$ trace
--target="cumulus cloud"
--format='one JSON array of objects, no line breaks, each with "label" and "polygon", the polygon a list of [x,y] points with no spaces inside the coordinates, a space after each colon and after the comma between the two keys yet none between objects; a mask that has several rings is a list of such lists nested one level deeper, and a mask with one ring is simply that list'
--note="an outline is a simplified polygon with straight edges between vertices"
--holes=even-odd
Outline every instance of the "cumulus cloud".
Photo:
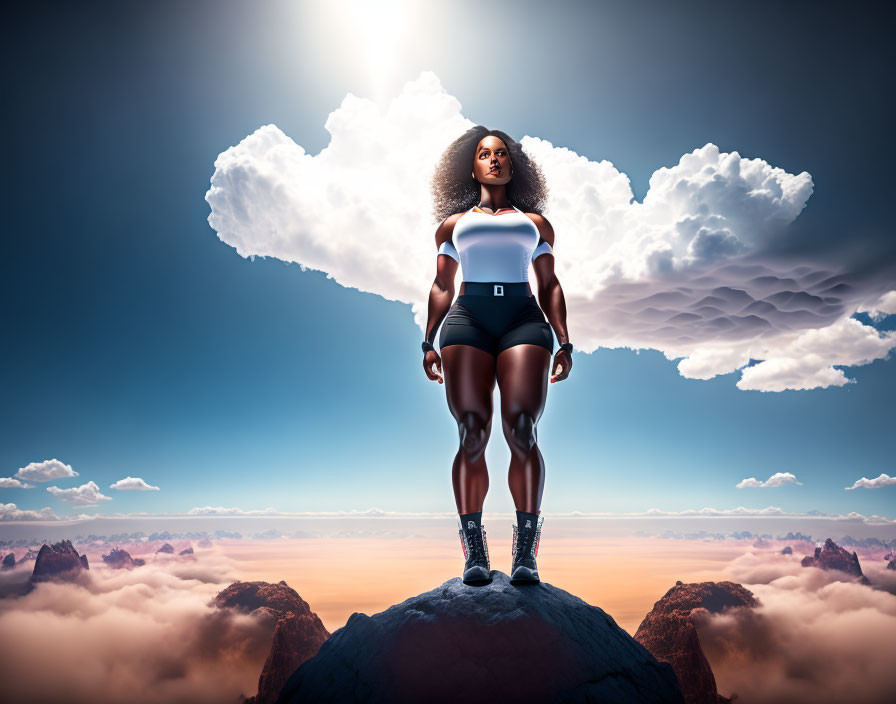
[{"label": "cumulus cloud", "polygon": [[25,488],[30,486],[14,478],[0,478],[0,489],[13,488]]},{"label": "cumulus cloud", "polygon": [[79,476],[79,473],[73,470],[71,466],[64,463],[54,458],[40,462],[33,462],[18,470],[15,476],[19,479],[36,482],[45,482],[52,481],[56,479]]},{"label": "cumulus cloud", "polygon": [[892,634],[896,624],[896,597],[888,591],[890,585],[877,583],[889,578],[885,570],[863,568],[875,588],[858,584],[843,573],[800,567],[800,555],[781,555],[767,552],[742,555],[727,566],[725,578],[739,582],[755,593],[761,605],[751,610],[714,615],[698,611],[694,616],[701,645],[714,673],[719,692],[727,697],[736,692],[740,700],[769,703],[812,702],[816,704],[833,704],[845,701],[874,704],[896,700],[896,673],[892,666]]},{"label": "cumulus cloud", "polygon": [[851,487],[845,487],[846,490],[852,490],[858,488],[863,488],[874,489],[892,485],[896,485],[896,477],[892,477],[882,472],[878,478],[870,479],[863,477],[855,482]]},{"label": "cumulus cloud", "polygon": [[[815,261],[809,251],[800,261],[773,256],[771,247],[787,241],[787,227],[805,208],[814,187],[809,173],[791,174],[760,158],[749,158],[708,143],[655,172],[643,202],[635,201],[628,177],[607,161],[594,161],[539,137],[523,136],[520,144],[542,167],[552,192],[546,213],[556,231],[556,269],[566,297],[570,330],[575,330],[577,349],[587,353],[602,347],[654,348],[664,353],[687,378],[704,379],[741,370],[738,389],[768,391],[840,386],[850,381],[841,367],[861,365],[886,357],[896,343],[896,332],[881,332],[851,317],[860,310],[879,317],[896,311],[896,271],[893,266],[859,272],[845,270],[841,264]],[[371,101],[348,94],[326,122],[331,142],[318,155],[311,155],[274,125],[265,125],[218,156],[206,199],[212,209],[208,222],[243,257],[274,257],[324,272],[342,285],[410,304],[417,324],[423,330],[436,257],[428,178],[446,144],[474,124],[462,115],[460,102],[444,90],[435,74],[425,71],[383,110]],[[415,153],[415,168],[408,168],[406,153]],[[358,246],[375,240],[377,247]]]},{"label": "cumulus cloud", "polygon": [[761,488],[778,487],[788,483],[801,485],[802,483],[797,480],[794,474],[787,472],[779,472],[770,476],[768,480],[760,481],[753,477],[747,478],[743,480],[736,485],[737,489],[750,488]]},{"label": "cumulus cloud", "polygon": [[61,489],[55,486],[47,487],[47,491],[63,501],[76,505],[95,505],[102,501],[108,501],[112,498],[101,494],[97,483],[90,481],[78,487],[66,489]]},{"label": "cumulus cloud", "polygon": [[[214,551],[202,551],[199,561],[161,561],[131,570],[111,570],[95,555],[90,555],[91,568],[74,583],[42,583],[25,597],[0,599],[0,673],[6,701],[116,704],[123,701],[145,704],[235,702],[256,692],[260,673],[270,648],[275,619],[268,615],[251,616],[217,608],[209,603],[216,593],[238,578],[236,564]],[[26,578],[33,562],[13,570]]]},{"label": "cumulus cloud", "polygon": [[130,491],[156,491],[160,490],[159,487],[150,485],[141,478],[137,478],[129,476],[110,485],[111,489]]},{"label": "cumulus cloud", "polygon": [[45,507],[38,511],[21,509],[17,508],[16,503],[0,503],[0,521],[55,521],[59,519],[50,507]]}]

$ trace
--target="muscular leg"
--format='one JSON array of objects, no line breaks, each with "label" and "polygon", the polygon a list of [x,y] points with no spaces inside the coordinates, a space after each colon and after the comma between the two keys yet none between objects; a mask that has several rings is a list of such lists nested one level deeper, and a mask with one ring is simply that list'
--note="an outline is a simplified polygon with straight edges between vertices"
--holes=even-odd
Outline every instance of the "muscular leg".
[{"label": "muscular leg", "polygon": [[481,511],[489,484],[488,473],[485,460],[485,450],[491,429],[492,413],[492,395],[495,383],[495,357],[486,352],[470,345],[447,345],[441,349],[442,367],[449,409],[457,422],[460,438],[460,447],[453,463],[452,478],[458,513],[462,514]]},{"label": "muscular leg", "polygon": [[517,510],[535,514],[539,513],[544,483],[544,460],[537,446],[536,425],[544,410],[549,380],[550,351],[540,346],[529,344],[520,344],[507,348],[498,355],[496,373],[501,395],[501,411],[503,432],[511,451],[511,458],[508,478],[510,490]]}]

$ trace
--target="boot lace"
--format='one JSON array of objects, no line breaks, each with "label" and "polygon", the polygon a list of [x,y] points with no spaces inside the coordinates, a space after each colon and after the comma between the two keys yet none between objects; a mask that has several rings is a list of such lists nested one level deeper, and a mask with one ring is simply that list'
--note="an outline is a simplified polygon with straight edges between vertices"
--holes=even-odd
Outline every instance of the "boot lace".
[{"label": "boot lace", "polygon": [[533,558],[537,556],[543,519],[543,517],[540,517],[535,528],[521,531],[516,524],[513,525],[512,556],[515,562],[518,556],[520,560],[525,559],[528,555]]},{"label": "boot lace", "polygon": [[486,537],[485,527],[481,527],[477,530],[465,531],[461,528],[459,530],[459,535],[465,559],[468,560],[472,557],[474,561],[488,563],[489,558]]}]

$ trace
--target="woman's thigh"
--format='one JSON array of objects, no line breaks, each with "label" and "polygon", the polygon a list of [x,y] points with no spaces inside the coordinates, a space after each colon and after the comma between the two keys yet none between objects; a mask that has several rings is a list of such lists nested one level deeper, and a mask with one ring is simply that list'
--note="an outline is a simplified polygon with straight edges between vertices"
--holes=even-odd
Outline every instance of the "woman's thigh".
[{"label": "woman's thigh", "polygon": [[453,344],[441,348],[442,367],[447,399],[450,411],[457,421],[461,422],[465,416],[471,413],[484,423],[490,423],[492,414],[492,396],[496,379],[496,361],[493,355],[481,349],[467,345]]},{"label": "woman's thigh", "polygon": [[541,346],[533,344],[518,344],[503,350],[498,356],[496,362],[496,376],[501,395],[501,413],[505,433],[515,426],[521,415],[526,415],[535,423],[540,419],[545,407],[548,386],[551,357],[550,351]]}]

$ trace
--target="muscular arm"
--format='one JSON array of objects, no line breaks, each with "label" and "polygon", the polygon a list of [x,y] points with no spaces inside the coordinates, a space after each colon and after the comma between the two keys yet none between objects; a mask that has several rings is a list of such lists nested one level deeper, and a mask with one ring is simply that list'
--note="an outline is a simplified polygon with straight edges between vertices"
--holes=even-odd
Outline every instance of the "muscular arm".
[{"label": "muscular arm", "polygon": [[[454,281],[459,263],[447,254],[439,254],[436,261],[437,271],[430,293],[428,304],[428,317],[425,338],[429,343],[434,344],[436,334],[451,306],[455,295]],[[455,223],[460,214],[450,216],[438,226],[435,236],[436,250],[445,242],[451,240]]]},{"label": "muscular arm", "polygon": [[[537,295],[539,303],[554,331],[560,344],[570,341],[566,324],[566,317],[567,313],[564,295],[559,281],[554,271],[555,260],[553,253],[544,253],[534,259],[533,264],[537,282]],[[554,248],[554,231],[547,219],[540,215],[533,213],[526,213],[536,225],[542,239]]]}]

